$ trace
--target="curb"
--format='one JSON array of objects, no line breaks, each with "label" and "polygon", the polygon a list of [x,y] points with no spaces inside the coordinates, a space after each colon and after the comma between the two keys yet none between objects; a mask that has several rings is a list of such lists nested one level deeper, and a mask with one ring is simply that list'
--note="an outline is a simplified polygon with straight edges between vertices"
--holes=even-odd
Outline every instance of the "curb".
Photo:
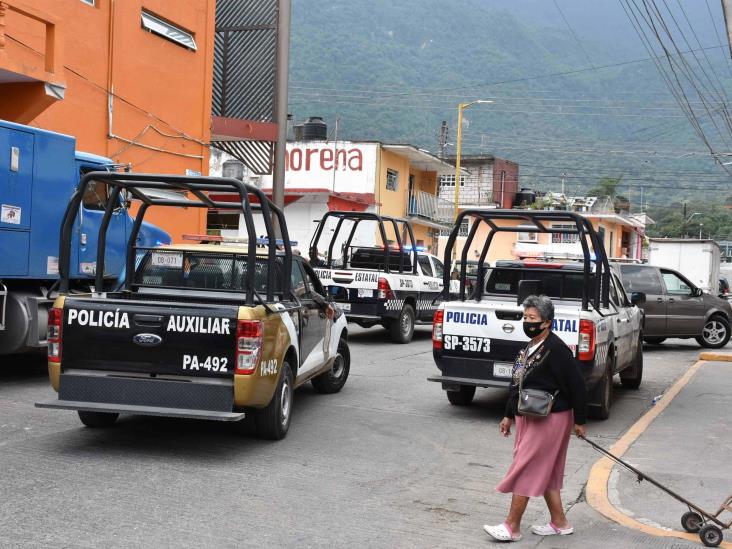
[{"label": "curb", "polygon": [[[588,504],[605,517],[621,525],[653,536],[677,538],[701,543],[698,534],[663,529],[642,523],[617,509],[609,500],[607,488],[611,472],[616,463],[604,456],[594,464],[590,472],[586,489],[586,495]],[[724,356],[728,358],[714,360],[732,361],[732,355],[713,353],[701,353],[700,360],[687,370],[664,394],[664,398],[642,416],[626,432],[608,451],[621,458],[630,447],[671,402],[706,362],[705,355]],[[725,548],[732,549],[732,543],[723,541],[719,546]]]},{"label": "curb", "polygon": [[702,352],[699,357],[701,361],[720,362],[732,362],[732,353],[708,352]]}]

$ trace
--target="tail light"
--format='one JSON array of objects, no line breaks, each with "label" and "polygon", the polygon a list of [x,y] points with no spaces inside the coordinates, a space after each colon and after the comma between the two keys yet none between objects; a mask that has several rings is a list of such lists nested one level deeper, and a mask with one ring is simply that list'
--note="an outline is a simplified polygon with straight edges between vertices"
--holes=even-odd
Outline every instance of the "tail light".
[{"label": "tail light", "polygon": [[47,346],[48,362],[60,363],[61,359],[62,345],[62,326],[63,310],[59,308],[50,308],[48,312]]},{"label": "tail light", "polygon": [[388,282],[386,278],[380,277],[378,280],[378,284],[377,289],[378,293],[378,297],[382,299],[393,299],[394,295]]},{"label": "tail light", "polygon": [[263,344],[263,327],[261,321],[255,320],[239,320],[237,324],[236,368],[234,373],[239,374],[251,375],[256,371],[261,355],[261,351]]},{"label": "tail light", "polygon": [[596,342],[596,328],[594,322],[587,320],[580,320],[579,329],[579,338],[577,359],[583,361],[590,361],[594,359]]},{"label": "tail light", "polygon": [[433,322],[432,341],[433,339],[433,349],[442,349],[443,345],[443,326],[444,310],[440,309],[435,312]]}]

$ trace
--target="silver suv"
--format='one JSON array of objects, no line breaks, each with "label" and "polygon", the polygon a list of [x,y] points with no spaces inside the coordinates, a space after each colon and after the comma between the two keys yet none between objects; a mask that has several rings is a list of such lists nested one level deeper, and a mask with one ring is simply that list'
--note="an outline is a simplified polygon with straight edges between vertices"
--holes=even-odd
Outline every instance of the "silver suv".
[{"label": "silver suv", "polygon": [[645,322],[643,332],[644,339],[647,343],[660,344],[668,337],[685,338],[694,337],[701,346],[712,348],[720,348],[726,345],[730,338],[730,319],[732,319],[732,308],[726,300],[704,292],[676,270],[640,264],[616,264],[615,269],[619,273],[625,289],[629,294],[640,292],[645,294],[645,302],[641,305],[645,314]]}]

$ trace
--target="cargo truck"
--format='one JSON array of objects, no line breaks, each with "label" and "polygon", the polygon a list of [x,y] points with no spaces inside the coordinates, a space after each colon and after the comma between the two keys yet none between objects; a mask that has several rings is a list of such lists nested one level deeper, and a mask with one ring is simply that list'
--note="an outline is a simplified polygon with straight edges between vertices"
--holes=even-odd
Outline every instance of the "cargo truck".
[{"label": "cargo truck", "polygon": [[[111,171],[117,168],[110,159],[77,151],[75,139],[70,136],[0,120],[0,258],[0,355],[46,350],[47,316],[58,280],[59,232],[66,207],[78,184],[81,175],[94,171]],[[103,214],[110,197],[106,183],[97,183],[89,186],[74,224],[70,280],[70,291],[88,291],[94,284],[93,278],[96,270],[96,244]],[[126,238],[131,232],[133,221],[128,212],[131,203],[123,196],[117,198],[108,231],[104,280],[111,285],[123,274]],[[153,246],[170,243],[169,235],[153,225],[145,224],[140,231],[140,245]]]}]

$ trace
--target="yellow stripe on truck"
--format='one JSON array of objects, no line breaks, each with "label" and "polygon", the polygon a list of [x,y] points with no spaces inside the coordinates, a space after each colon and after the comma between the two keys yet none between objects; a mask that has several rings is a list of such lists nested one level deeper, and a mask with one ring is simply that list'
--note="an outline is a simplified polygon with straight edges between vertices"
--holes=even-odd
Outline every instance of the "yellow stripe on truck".
[{"label": "yellow stripe on truck", "polygon": [[281,314],[268,314],[263,306],[255,307],[239,307],[238,320],[260,320],[263,324],[263,331],[264,337],[261,357],[256,371],[249,375],[234,374],[234,405],[240,407],[266,407],[270,402],[276,389],[285,355],[290,343],[289,334],[281,318]]}]

